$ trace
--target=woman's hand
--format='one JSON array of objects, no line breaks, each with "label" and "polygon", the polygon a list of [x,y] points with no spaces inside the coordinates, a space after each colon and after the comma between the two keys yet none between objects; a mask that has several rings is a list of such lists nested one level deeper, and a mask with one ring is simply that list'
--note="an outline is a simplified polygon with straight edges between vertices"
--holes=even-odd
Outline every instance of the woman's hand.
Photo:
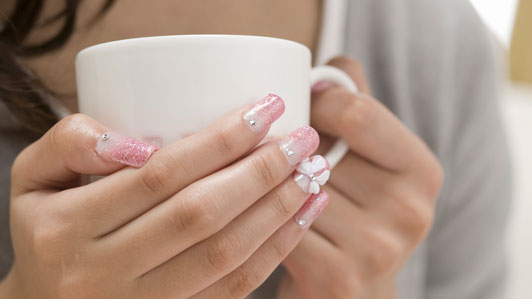
[{"label": "woman's hand", "polygon": [[347,72],[356,81],[361,93],[353,94],[342,88],[318,84],[317,91],[313,94],[312,123],[322,134],[322,145],[331,144],[324,135],[341,137],[349,144],[351,150],[336,167],[329,184],[325,189],[331,197],[329,206],[306,234],[296,248],[283,263],[288,270],[281,284],[278,298],[285,299],[310,298],[395,298],[395,279],[399,269],[417,245],[424,239],[432,222],[434,204],[443,179],[442,169],[434,156],[423,142],[411,132],[387,109],[372,97],[360,65],[346,58],[336,58],[329,63]]},{"label": "woman's hand", "polygon": [[[253,106],[231,113],[209,128],[157,151],[152,145],[112,133],[92,119],[78,114],[63,119],[39,140],[24,150],[16,160],[12,170],[11,229],[16,259],[13,268],[2,285],[3,295],[13,298],[241,298],[259,286],[294,247],[305,232],[291,218],[309,197],[290,176],[297,164],[316,150],[319,142],[318,134],[311,127],[301,127],[284,139],[265,143],[246,156],[265,136],[270,126],[284,111],[284,103],[276,95],[270,95]],[[79,186],[80,174],[107,175],[102,179],[84,186]],[[127,164],[141,168],[123,167]]]}]

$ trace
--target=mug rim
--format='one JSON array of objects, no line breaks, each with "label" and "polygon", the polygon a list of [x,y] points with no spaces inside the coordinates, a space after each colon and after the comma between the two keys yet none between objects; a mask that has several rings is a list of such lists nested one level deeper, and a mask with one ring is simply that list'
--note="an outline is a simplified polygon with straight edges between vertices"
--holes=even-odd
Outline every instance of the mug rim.
[{"label": "mug rim", "polygon": [[299,48],[309,53],[310,55],[311,51],[307,46],[295,41],[280,38],[263,36],[247,35],[223,34],[187,34],[183,35],[172,35],[150,36],[117,40],[101,43],[87,47],[81,50],[76,54],[77,58],[84,56],[96,51],[103,51],[114,48],[121,47],[128,47],[140,42],[146,43],[159,42],[166,40],[181,40],[186,41],[201,40],[199,41],[216,40],[251,40],[257,42],[275,43],[291,47]]}]

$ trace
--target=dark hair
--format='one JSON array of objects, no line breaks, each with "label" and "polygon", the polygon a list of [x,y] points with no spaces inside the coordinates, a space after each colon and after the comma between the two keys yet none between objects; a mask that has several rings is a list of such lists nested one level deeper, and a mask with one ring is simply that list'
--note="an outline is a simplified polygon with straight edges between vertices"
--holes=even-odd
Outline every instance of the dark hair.
[{"label": "dark hair", "polygon": [[[10,111],[26,128],[35,133],[41,134],[48,130],[59,118],[49,106],[47,98],[50,94],[35,76],[20,62],[19,58],[36,56],[60,49],[68,40],[72,34],[75,27],[77,10],[82,0],[65,0],[64,8],[60,12],[46,20],[41,26],[48,26],[57,22],[62,22],[62,25],[55,35],[47,40],[34,44],[27,44],[26,38],[38,26],[37,21],[42,11],[44,4],[44,0],[16,0],[12,11],[0,30],[0,99]],[[93,23],[102,16],[113,4],[115,0],[106,0],[101,10],[92,20]]]}]

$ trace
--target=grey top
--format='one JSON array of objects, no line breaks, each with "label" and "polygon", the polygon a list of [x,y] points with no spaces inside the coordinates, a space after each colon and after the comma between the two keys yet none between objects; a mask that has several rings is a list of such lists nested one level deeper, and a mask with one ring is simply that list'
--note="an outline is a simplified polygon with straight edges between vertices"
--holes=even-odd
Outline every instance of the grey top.
[{"label": "grey top", "polygon": [[[403,268],[398,280],[400,297],[405,299],[502,298],[506,273],[504,235],[511,195],[510,163],[497,100],[499,91],[496,47],[467,0],[349,0],[345,31],[345,53],[360,60],[364,65],[376,98],[380,100],[402,119],[410,129],[423,138],[443,164],[447,177],[437,205],[434,225],[427,239],[418,249]],[[9,171],[15,156],[30,141],[0,105],[0,193],[2,197],[0,215],[0,271],[2,275],[8,271],[12,258],[8,227]],[[278,276],[283,271],[280,267],[263,286],[254,294],[254,298],[272,298]]]},{"label": "grey top", "polygon": [[[497,47],[467,0],[349,0],[346,22],[344,53],[361,61],[364,66],[376,98],[380,100],[429,145],[444,166],[446,177],[443,189],[438,200],[434,225],[427,239],[413,255],[404,267],[397,280],[401,299],[476,299],[503,298],[506,274],[505,239],[504,235],[511,195],[510,161],[502,125],[498,100],[499,90],[499,71]],[[274,298],[273,291],[282,269],[280,267],[252,298]]]}]

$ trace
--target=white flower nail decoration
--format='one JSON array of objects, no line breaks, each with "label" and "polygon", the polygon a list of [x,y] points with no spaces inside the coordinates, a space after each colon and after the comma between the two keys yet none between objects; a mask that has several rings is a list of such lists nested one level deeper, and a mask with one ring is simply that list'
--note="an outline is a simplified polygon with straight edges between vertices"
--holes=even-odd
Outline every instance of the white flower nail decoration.
[{"label": "white flower nail decoration", "polygon": [[295,170],[299,173],[295,175],[294,179],[298,185],[304,192],[316,194],[320,192],[320,185],[324,185],[329,178],[330,172],[328,164],[324,158],[320,155],[317,155],[310,158],[304,159]]}]

